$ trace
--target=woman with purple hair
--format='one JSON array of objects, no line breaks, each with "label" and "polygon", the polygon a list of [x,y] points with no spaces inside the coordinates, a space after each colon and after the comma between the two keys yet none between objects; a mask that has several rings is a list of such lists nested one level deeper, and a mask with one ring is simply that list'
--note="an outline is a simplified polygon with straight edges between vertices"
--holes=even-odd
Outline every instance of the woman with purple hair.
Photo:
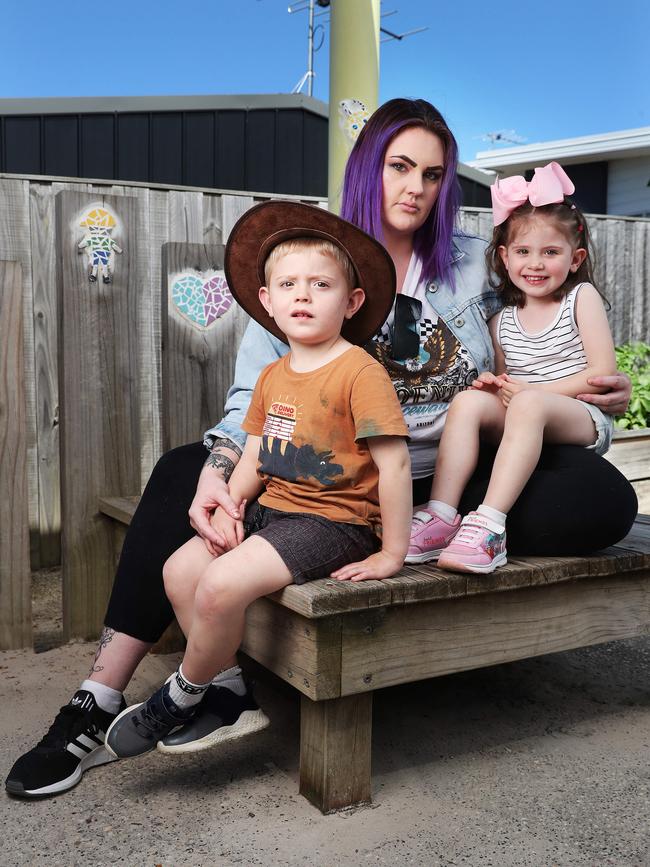
[{"label": "woman with purple hair", "polygon": [[[424,100],[394,99],[379,108],[364,127],[349,158],[344,181],[342,216],[383,242],[396,267],[398,294],[389,318],[366,349],[384,364],[395,386],[409,428],[415,504],[428,499],[438,443],[451,397],[468,387],[480,372],[494,368],[493,348],[486,322],[501,306],[487,279],[484,241],[455,231],[459,199],[456,141],[440,113]],[[15,762],[6,782],[8,793],[29,798],[66,791],[77,783],[87,768],[112,760],[104,748],[104,733],[124,704],[122,693],[139,663],[172,620],[172,610],[163,590],[162,567],[169,556],[197,532],[214,555],[232,546],[234,540],[220,537],[208,522],[217,506],[238,515],[226,483],[242,452],[245,436],[241,427],[259,371],[287,351],[287,346],[252,321],[238,351],[234,386],[229,390],[223,421],[206,433],[204,442],[181,447],[164,455],[155,467],[127,533],[95,659],[88,676],[67,706],[63,707],[43,740]],[[509,550],[532,554],[578,554],[611,545],[625,535],[637,514],[635,493],[618,471],[597,455],[578,446],[545,447],[536,471],[509,515]],[[232,667],[220,673],[207,691],[199,714],[182,730],[188,752],[194,742],[221,727],[220,741],[243,736],[240,720],[257,707],[234,659]],[[630,381],[621,374],[590,383],[610,390],[603,395],[578,395],[612,413],[624,412],[630,395]],[[493,454],[486,449],[459,508],[467,513],[482,501],[489,479]]]}]

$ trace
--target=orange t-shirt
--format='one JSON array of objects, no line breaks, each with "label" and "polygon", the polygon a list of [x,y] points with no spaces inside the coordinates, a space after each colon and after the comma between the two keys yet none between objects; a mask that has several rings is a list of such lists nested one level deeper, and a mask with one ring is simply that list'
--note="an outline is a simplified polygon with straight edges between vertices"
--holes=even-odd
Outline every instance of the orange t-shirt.
[{"label": "orange t-shirt", "polygon": [[361,348],[354,346],[335,359],[314,371],[299,373],[290,369],[290,354],[267,366],[258,379],[248,412],[242,426],[247,433],[262,437],[257,471],[267,490],[259,497],[262,505],[282,511],[314,513],[333,521],[366,525],[377,532],[380,524],[378,489],[378,472],[367,445],[367,438],[390,435],[408,437],[408,432],[394,388],[384,368]]}]

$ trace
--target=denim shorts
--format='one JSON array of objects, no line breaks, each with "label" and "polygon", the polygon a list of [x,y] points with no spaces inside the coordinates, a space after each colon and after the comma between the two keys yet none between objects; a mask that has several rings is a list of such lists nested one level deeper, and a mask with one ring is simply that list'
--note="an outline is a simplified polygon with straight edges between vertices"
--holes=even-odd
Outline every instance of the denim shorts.
[{"label": "denim shorts", "polygon": [[596,451],[596,454],[603,455],[608,451],[611,445],[614,423],[612,416],[603,412],[600,408],[590,403],[580,401],[590,414],[593,420],[595,426],[596,436],[595,442],[586,448]]},{"label": "denim shorts", "polygon": [[367,525],[334,522],[316,514],[285,512],[269,508],[255,502],[246,511],[244,526],[246,536],[255,535],[265,538],[276,550],[290,571],[295,584],[302,584],[315,579],[327,577],[334,571],[350,563],[362,560],[380,549],[379,539]]}]

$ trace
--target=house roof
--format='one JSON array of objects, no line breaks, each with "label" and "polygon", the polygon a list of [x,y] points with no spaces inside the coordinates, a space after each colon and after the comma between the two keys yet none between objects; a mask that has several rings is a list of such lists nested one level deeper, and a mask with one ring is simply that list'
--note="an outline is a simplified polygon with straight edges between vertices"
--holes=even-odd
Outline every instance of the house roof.
[{"label": "house roof", "polygon": [[328,117],[328,103],[303,94],[281,94],[208,95],[150,96],[70,97],[0,99],[0,115],[74,114],[91,113],[174,111],[213,110],[220,109],[252,109],[303,108],[320,115]]},{"label": "house roof", "polygon": [[558,140],[507,148],[502,148],[478,152],[474,160],[469,161],[469,165],[479,169],[514,172],[519,171],[554,160],[561,161],[562,165],[640,157],[650,157],[650,126],[633,129]]}]

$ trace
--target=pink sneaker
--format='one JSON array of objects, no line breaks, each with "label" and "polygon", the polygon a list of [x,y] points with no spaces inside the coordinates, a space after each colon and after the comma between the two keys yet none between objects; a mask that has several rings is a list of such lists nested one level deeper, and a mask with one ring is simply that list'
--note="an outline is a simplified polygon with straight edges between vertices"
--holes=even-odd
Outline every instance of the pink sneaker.
[{"label": "pink sneaker", "polygon": [[408,553],[405,559],[405,563],[420,563],[435,559],[454,537],[460,526],[460,516],[457,514],[451,525],[425,508],[416,512],[413,517]]},{"label": "pink sneaker", "polygon": [[438,561],[438,567],[452,571],[480,573],[489,573],[507,563],[506,550],[506,533],[504,528],[475,512],[471,512],[463,518],[458,532],[453,541],[442,553]]}]

